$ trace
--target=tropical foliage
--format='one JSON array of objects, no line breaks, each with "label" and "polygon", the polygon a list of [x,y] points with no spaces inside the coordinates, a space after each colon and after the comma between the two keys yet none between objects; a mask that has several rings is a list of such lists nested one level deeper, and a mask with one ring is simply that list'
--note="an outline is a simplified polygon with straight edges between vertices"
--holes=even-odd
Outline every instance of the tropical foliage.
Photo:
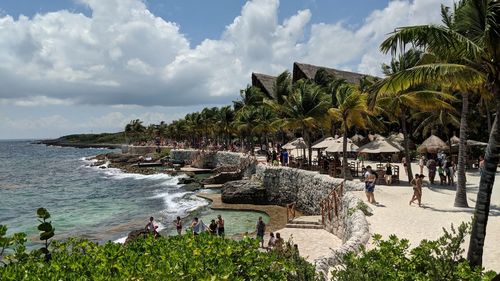
[{"label": "tropical foliage", "polygon": [[[32,277],[38,280],[145,280],[149,279],[162,280],[313,280],[317,278],[313,265],[308,263],[296,253],[293,247],[288,247],[283,251],[262,252],[258,250],[259,244],[255,239],[246,238],[241,241],[237,241],[221,238],[207,234],[197,236],[187,235],[156,239],[152,236],[138,239],[126,245],[109,242],[102,245],[83,239],[71,238],[64,242],[53,242],[50,247],[51,253],[51,259],[47,260],[39,255],[39,251],[35,250],[19,259],[20,255],[8,258],[8,262],[0,267],[0,276],[2,280],[24,280]],[[0,235],[6,227],[0,226]],[[1,234],[0,239],[4,238]]]},{"label": "tropical foliage", "polygon": [[485,272],[480,268],[471,267],[463,257],[464,250],[461,248],[466,236],[470,231],[470,224],[463,223],[456,229],[452,226],[450,231],[444,230],[444,235],[434,241],[424,240],[417,246],[411,250],[409,240],[401,239],[392,234],[386,241],[379,235],[373,235],[374,248],[370,250],[364,248],[359,255],[351,253],[344,256],[342,265],[334,269],[332,273],[332,280],[340,281],[361,280],[402,280],[450,280],[479,280],[490,281],[496,276],[494,271]]}]

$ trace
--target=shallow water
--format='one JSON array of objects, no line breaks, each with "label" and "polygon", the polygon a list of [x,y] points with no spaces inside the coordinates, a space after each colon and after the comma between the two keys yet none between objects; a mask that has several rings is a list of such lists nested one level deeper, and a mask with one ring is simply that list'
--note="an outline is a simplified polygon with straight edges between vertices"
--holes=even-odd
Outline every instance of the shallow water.
[{"label": "shallow water", "polygon": [[173,219],[179,215],[187,222],[195,216],[199,216],[208,224],[211,218],[220,213],[226,218],[227,234],[253,231],[258,217],[261,213],[254,212],[215,212],[208,208],[208,201],[198,197],[192,192],[185,191],[178,183],[177,178],[165,174],[149,175],[127,174],[115,169],[101,169],[89,166],[90,162],[84,158],[111,151],[100,149],[81,149],[66,147],[56,147],[32,144],[28,141],[0,141],[0,224],[8,225],[8,233],[25,232],[32,243],[37,241],[37,227],[36,208],[46,207],[52,215],[51,219],[56,229],[56,239],[63,239],[70,236],[85,237],[98,242],[113,241],[127,235],[129,231],[145,226],[149,217],[154,215],[164,233],[170,233],[174,230]]}]

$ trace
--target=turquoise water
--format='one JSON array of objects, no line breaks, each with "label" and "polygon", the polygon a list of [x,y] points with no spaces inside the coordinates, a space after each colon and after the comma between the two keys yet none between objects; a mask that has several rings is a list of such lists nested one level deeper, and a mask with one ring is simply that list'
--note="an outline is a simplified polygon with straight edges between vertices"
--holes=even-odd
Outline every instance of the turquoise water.
[{"label": "turquoise water", "polygon": [[174,228],[172,221],[179,215],[186,222],[190,222],[194,216],[199,216],[207,223],[220,212],[226,219],[227,234],[237,233],[254,230],[256,220],[262,213],[250,212],[212,211],[208,206],[208,202],[183,189],[177,182],[177,178],[164,174],[150,175],[127,174],[115,169],[101,169],[89,166],[90,162],[84,158],[111,151],[109,150],[67,148],[32,144],[28,141],[0,141],[0,224],[8,225],[9,233],[26,232],[31,243],[37,242],[37,227],[36,208],[46,207],[51,212],[53,224],[56,229],[56,239],[63,239],[72,236],[84,237],[98,242],[113,241],[126,236],[129,231],[145,226],[149,217],[154,216],[164,234],[170,233]]}]

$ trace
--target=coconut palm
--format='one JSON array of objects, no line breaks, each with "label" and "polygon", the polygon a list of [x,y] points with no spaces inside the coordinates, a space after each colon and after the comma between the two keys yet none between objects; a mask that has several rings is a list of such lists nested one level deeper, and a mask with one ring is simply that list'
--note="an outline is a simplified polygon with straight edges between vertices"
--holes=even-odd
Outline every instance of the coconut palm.
[{"label": "coconut palm", "polygon": [[365,128],[366,124],[365,120],[365,116],[369,114],[367,106],[367,101],[366,96],[357,90],[356,86],[350,85],[344,83],[337,88],[335,98],[338,107],[333,107],[329,109],[330,114],[336,119],[341,121],[341,125],[343,130],[343,145],[342,172],[344,179],[350,179],[352,176],[349,171],[347,163],[347,136],[348,130],[354,126],[361,128]]},{"label": "coconut palm", "polygon": [[[234,126],[240,135],[242,144],[242,149],[245,150],[246,148],[251,149],[253,148],[253,131],[257,121],[257,108],[254,106],[247,106],[236,113],[236,117],[233,123]],[[248,147],[246,146],[248,143]]]},{"label": "coconut palm", "polygon": [[[398,88],[404,84],[427,81],[437,81],[458,85],[486,87],[494,96],[495,100],[496,114],[492,127],[485,157],[485,167],[480,182],[468,255],[468,259],[471,265],[481,265],[491,194],[500,153],[500,123],[497,119],[500,115],[500,23],[500,2],[493,0],[465,0],[455,6],[452,13],[449,8],[443,8],[443,26],[428,25],[399,28],[382,43],[381,48],[384,52],[390,51],[395,52],[409,44],[423,48],[439,57],[441,61],[421,65],[394,77],[390,87]],[[458,188],[455,205],[463,205],[463,191]]]},{"label": "coconut palm", "polygon": [[[451,105],[446,102],[454,99],[453,96],[438,91],[426,90],[424,85],[416,85],[403,88],[398,91],[391,91],[384,86],[391,81],[392,77],[405,70],[416,66],[420,60],[421,52],[411,48],[410,50],[396,58],[392,59],[390,65],[383,64],[382,69],[387,78],[381,80],[376,83],[374,94],[370,97],[371,106],[374,107],[378,105],[387,116],[390,119],[398,121],[404,137],[404,151],[405,157],[409,162],[411,158],[409,147],[410,139],[409,141],[408,123],[407,119],[410,115],[412,109],[425,112],[440,109],[452,109]],[[409,183],[413,178],[411,165],[407,165],[406,168]]]},{"label": "coconut palm", "polygon": [[309,165],[312,165],[312,142],[311,135],[313,130],[324,127],[329,120],[327,112],[330,106],[330,104],[327,98],[321,90],[321,88],[312,81],[300,80],[294,85],[292,92],[287,97],[283,97],[284,103],[280,104],[275,101],[267,101],[271,108],[279,113],[282,118],[277,123],[290,130],[300,130],[304,139],[308,143],[309,149]]},{"label": "coconut palm", "polygon": [[424,137],[429,135],[434,134],[433,131],[438,131],[443,132],[448,140],[452,137],[453,129],[455,128],[459,128],[460,124],[460,117],[457,116],[458,112],[454,109],[440,109],[435,111],[427,112],[418,112],[412,115],[411,119],[418,125],[414,130],[413,136],[415,137],[420,136]]},{"label": "coconut palm", "polygon": [[[338,79],[334,76],[327,72],[325,69],[322,68],[317,71],[314,79],[315,83],[319,85],[325,93],[330,96],[331,100],[331,107],[335,109],[338,105],[336,96],[339,88],[347,83],[345,79],[339,78]],[[336,135],[336,123],[341,120],[333,118],[331,121],[330,133],[332,137]]]},{"label": "coconut palm", "polygon": [[234,120],[234,112],[230,106],[225,106],[220,108],[216,117],[216,122],[218,130],[225,140],[226,144],[229,144],[231,136],[231,132],[232,128],[231,124]]},{"label": "coconut palm", "polygon": [[256,119],[257,122],[254,127],[253,131],[258,134],[261,140],[261,145],[263,140],[266,145],[266,147],[269,142],[269,135],[276,132],[278,129],[275,122],[277,117],[274,111],[267,105],[264,105],[257,108],[256,113],[257,114]]}]

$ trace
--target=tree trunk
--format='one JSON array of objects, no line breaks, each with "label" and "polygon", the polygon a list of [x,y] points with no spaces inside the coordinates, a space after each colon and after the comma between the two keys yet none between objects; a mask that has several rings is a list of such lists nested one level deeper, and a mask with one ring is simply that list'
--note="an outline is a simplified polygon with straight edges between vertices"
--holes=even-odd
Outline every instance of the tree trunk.
[{"label": "tree trunk", "polygon": [[484,161],[485,165],[480,181],[472,227],[472,231],[469,245],[467,258],[471,266],[482,266],[482,257],[488,219],[492,189],[494,185],[495,176],[500,156],[500,120],[498,120],[500,113],[500,90],[498,85],[494,88],[494,92],[496,101],[496,116],[494,120],[487,147]]},{"label": "tree trunk", "polygon": [[462,107],[460,125],[460,131],[459,136],[460,140],[459,145],[459,151],[457,167],[457,182],[455,199],[454,206],[457,207],[468,207],[467,199],[466,186],[466,176],[465,172],[466,162],[466,151],[467,129],[467,119],[469,98],[469,93],[465,92],[462,95]]},{"label": "tree trunk", "polygon": [[347,163],[347,118],[344,118],[343,123],[344,130],[343,135],[343,151],[342,166],[343,176],[344,180],[351,179],[352,179],[352,176],[348,167]]},{"label": "tree trunk", "polygon": [[413,176],[411,166],[411,157],[409,147],[409,138],[406,125],[406,120],[405,118],[406,114],[406,110],[403,110],[403,115],[400,120],[401,124],[402,132],[404,136],[404,152],[407,166],[406,167],[408,179],[408,183],[410,183],[413,178]]}]

